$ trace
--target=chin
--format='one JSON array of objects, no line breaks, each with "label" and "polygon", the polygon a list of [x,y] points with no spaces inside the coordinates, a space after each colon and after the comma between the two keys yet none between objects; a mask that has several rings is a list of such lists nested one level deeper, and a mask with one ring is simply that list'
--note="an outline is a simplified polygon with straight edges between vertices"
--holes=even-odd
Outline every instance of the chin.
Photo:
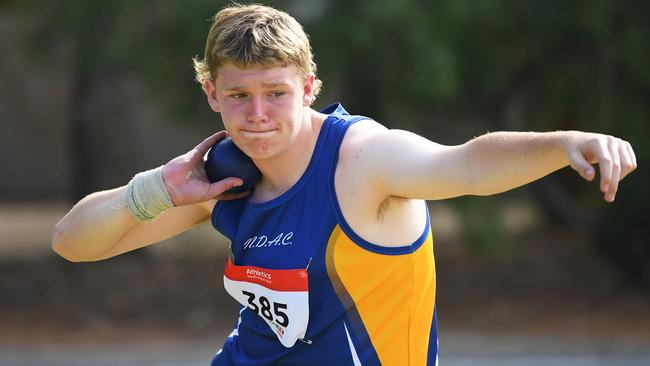
[{"label": "chin", "polygon": [[258,139],[254,139],[252,140],[248,140],[244,145],[242,150],[252,159],[257,160],[263,160],[271,158],[277,155],[279,149],[277,144],[271,141]]}]

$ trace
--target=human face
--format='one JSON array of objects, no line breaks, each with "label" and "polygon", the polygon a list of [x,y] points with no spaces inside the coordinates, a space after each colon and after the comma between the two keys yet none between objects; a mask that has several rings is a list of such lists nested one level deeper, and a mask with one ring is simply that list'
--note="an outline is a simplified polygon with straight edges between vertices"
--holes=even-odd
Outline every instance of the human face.
[{"label": "human face", "polygon": [[220,113],[225,127],[237,146],[253,159],[268,159],[288,151],[303,125],[304,118],[309,116],[309,107],[311,103],[314,75],[304,77],[299,74],[295,65],[272,67],[253,66],[243,69],[229,63],[219,67],[216,82],[207,81],[205,87],[211,108],[216,112]]}]

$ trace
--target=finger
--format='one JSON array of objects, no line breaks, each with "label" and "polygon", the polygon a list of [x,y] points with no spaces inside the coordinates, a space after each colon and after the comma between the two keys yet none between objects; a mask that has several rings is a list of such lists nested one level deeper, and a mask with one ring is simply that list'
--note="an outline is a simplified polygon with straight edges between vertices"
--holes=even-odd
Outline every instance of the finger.
[{"label": "finger", "polygon": [[621,141],[618,148],[619,150],[619,154],[621,158],[621,173],[620,180],[623,180],[628,174],[634,170],[633,161],[632,157],[630,156],[630,152],[627,150],[625,141]]},{"label": "finger", "polygon": [[637,163],[636,156],[632,147],[630,143],[626,141],[625,140],[625,145],[626,149],[630,155],[633,165],[633,169],[631,170],[635,170],[637,167]]},{"label": "finger", "polygon": [[194,162],[198,160],[203,158],[210,148],[219,141],[227,136],[227,132],[222,130],[212,135],[204,140],[199,144],[191,151],[192,155],[191,160]]},{"label": "finger", "polygon": [[594,169],[591,165],[585,158],[580,151],[576,151],[571,153],[569,157],[570,163],[571,168],[578,172],[582,177],[588,181],[592,181],[595,175]]},{"label": "finger", "polygon": [[232,188],[240,186],[243,184],[243,180],[240,178],[233,177],[229,177],[214,183],[211,183],[209,187],[208,194],[210,198],[214,198],[222,194],[226,191]]},{"label": "finger", "polygon": [[617,141],[612,141],[608,146],[610,154],[612,161],[611,165],[612,167],[612,173],[609,188],[605,194],[605,199],[609,202],[613,202],[618,188],[618,184],[620,180],[621,170],[621,158],[618,147],[619,145]]},{"label": "finger", "polygon": [[605,142],[599,140],[598,145],[598,150],[595,155],[597,159],[599,165],[600,177],[600,188],[601,192],[605,193],[609,191],[612,177],[612,158],[608,147]]}]

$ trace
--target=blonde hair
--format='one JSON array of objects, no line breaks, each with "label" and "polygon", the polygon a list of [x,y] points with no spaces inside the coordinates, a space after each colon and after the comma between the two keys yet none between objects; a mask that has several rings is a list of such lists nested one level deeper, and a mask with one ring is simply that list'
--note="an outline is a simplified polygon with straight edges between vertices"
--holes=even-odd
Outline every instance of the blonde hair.
[{"label": "blonde hair", "polygon": [[[264,5],[242,5],[234,3],[221,10],[214,16],[212,25],[209,31],[205,48],[204,58],[200,61],[197,57],[193,58],[196,79],[203,87],[205,80],[216,80],[218,67],[229,62],[239,67],[244,68],[254,65],[260,65],[266,67],[295,65],[301,75],[305,76],[310,73],[316,74],[316,67],[308,37],[300,24],[292,17],[286,13]],[[318,94],[322,85],[322,81],[315,77],[314,86],[314,97]]]}]

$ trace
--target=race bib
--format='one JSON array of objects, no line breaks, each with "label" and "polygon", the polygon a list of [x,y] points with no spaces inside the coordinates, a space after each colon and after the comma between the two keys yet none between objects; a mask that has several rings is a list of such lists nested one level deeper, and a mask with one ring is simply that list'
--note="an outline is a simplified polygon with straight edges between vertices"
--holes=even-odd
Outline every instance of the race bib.
[{"label": "race bib", "polygon": [[303,339],[307,328],[309,316],[308,289],[308,275],[306,269],[286,270],[275,270],[249,266],[236,266],[228,259],[224,273],[224,286],[227,292],[240,303],[261,317],[270,327],[284,346],[288,348],[293,346],[298,339]]}]

